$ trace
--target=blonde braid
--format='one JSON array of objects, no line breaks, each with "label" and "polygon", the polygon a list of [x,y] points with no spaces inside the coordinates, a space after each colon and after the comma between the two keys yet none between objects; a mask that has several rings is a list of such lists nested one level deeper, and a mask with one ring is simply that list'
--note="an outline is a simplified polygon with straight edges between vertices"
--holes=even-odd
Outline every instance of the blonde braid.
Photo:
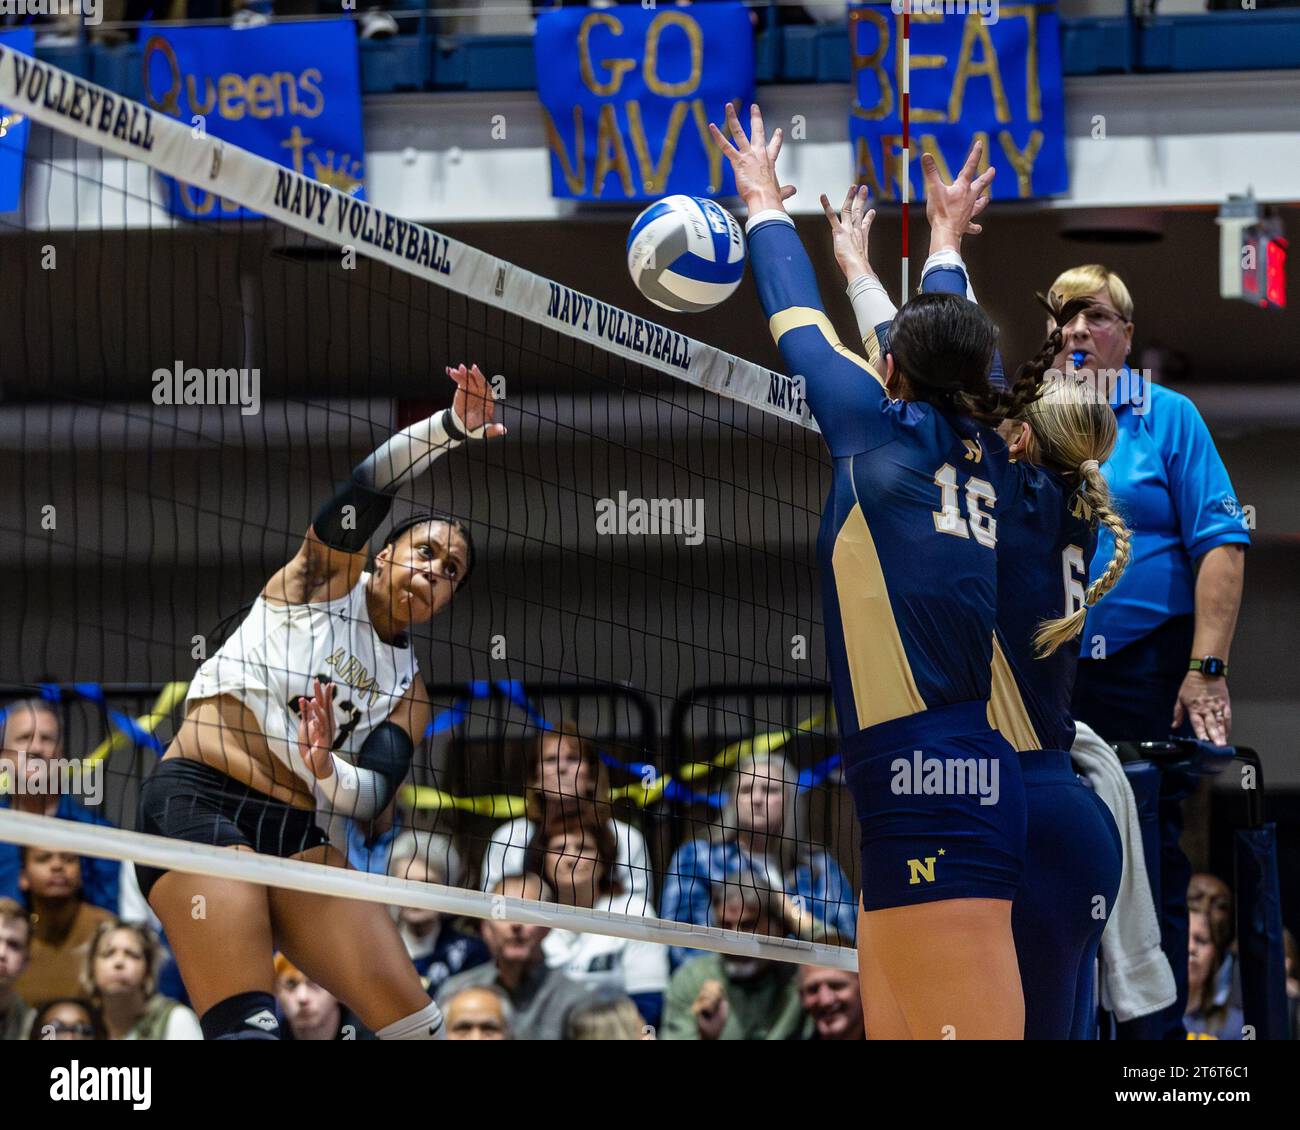
[{"label": "blonde braid", "polygon": [[1065,616],[1042,622],[1035,634],[1034,641],[1040,658],[1051,655],[1063,645],[1076,637],[1082,629],[1089,608],[1093,607],[1115,586],[1127,567],[1131,553],[1131,531],[1113,507],[1109,490],[1096,459],[1086,459],[1079,465],[1077,476],[1081,481],[1081,501],[1094,517],[1111,532],[1114,540],[1114,550],[1105,570],[1087,589],[1081,607]]}]

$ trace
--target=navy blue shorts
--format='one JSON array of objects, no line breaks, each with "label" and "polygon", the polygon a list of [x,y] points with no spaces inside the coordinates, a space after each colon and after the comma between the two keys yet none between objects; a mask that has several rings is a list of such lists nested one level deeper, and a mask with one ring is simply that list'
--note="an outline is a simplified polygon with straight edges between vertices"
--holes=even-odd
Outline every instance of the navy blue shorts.
[{"label": "navy blue shorts", "polygon": [[1026,1005],[1025,1039],[1093,1039],[1097,1025],[1095,971],[1098,946],[1121,881],[1122,843],[1113,817],[1105,803],[1074,774],[1068,754],[1062,751],[1033,751],[1020,753],[1027,801],[1028,835],[1024,881],[1013,906],[1012,921]]},{"label": "navy blue shorts", "polygon": [[1022,879],[1026,839],[1025,797],[1019,759],[1009,743],[989,726],[985,701],[953,704],[883,723],[845,739],[842,744],[845,779],[855,804],[861,834],[862,902],[866,911],[957,898],[1013,899]]},{"label": "navy blue shorts", "polygon": [[[326,834],[316,824],[316,811],[292,807],[236,781],[209,765],[190,759],[179,758],[161,762],[142,785],[137,818],[137,830],[144,833],[217,846],[245,846],[265,854],[288,857],[329,842]],[[165,871],[137,863],[134,868],[144,898]]]}]

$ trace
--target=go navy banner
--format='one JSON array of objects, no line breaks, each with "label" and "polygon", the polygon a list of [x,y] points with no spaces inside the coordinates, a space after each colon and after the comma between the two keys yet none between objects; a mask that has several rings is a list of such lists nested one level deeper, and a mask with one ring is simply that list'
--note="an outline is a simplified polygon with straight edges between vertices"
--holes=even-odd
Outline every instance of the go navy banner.
[{"label": "go navy banner", "polygon": [[[364,152],[359,68],[355,29],[351,19],[273,24],[244,30],[219,27],[145,27],[141,34],[146,102],[152,109],[187,124],[197,140],[207,135],[232,143],[354,197],[363,198]],[[231,202],[186,184],[168,180],[170,211],[191,219],[220,219],[252,214]]]},{"label": "go navy banner", "polygon": [[[971,3],[965,13],[943,13],[940,5],[914,0],[910,26],[910,197],[924,199],[919,160],[926,151],[935,155],[946,181],[959,169],[975,138],[984,138],[985,161],[999,167],[991,192],[994,199],[1025,199],[1063,193],[1068,189],[1058,15],[1055,4]],[[857,5],[849,11],[852,93],[849,123],[856,183],[868,185],[876,202],[901,199],[902,159],[900,5]]]},{"label": "go navy banner", "polygon": [[721,121],[722,105],[734,99],[751,102],[754,94],[754,37],[748,11],[738,2],[685,7],[626,5],[600,9],[550,9],[539,14],[535,39],[536,69],[551,158],[552,196],[580,200],[651,201],[670,194],[714,196],[735,194],[732,170],[708,135],[709,120]]},{"label": "go navy banner", "polygon": [[[19,207],[23,177],[25,151],[30,130],[30,120],[21,111],[8,109],[0,97],[0,213],[15,211]],[[34,55],[35,30],[29,27],[0,31],[0,44],[12,50],[29,55]]]}]

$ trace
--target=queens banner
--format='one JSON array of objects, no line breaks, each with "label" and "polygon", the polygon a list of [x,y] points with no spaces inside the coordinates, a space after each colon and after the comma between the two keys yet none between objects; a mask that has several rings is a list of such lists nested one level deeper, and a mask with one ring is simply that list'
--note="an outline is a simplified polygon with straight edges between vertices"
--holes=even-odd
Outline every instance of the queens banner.
[{"label": "queens banner", "polygon": [[645,201],[676,193],[712,196],[735,194],[732,170],[712,142],[707,129],[710,120],[721,123],[723,104],[737,98],[748,104],[754,93],[753,31],[747,10],[737,2],[682,7],[626,5],[596,10],[552,9],[539,14],[535,43],[539,95],[544,107],[554,197],[588,200]]},{"label": "queens banner", "polygon": [[[1054,4],[942,4],[913,0],[910,39],[910,197],[922,199],[919,161],[923,152],[933,153],[947,181],[960,166],[974,139],[984,138],[984,163],[999,166],[990,194],[997,199],[1024,199],[1066,192],[1069,184],[1065,158],[1063,93],[1058,18]],[[849,122],[856,183],[867,185],[878,202],[900,199],[902,182],[901,70],[902,56],[900,5],[862,5],[849,10],[853,100]]]},{"label": "queens banner", "polygon": [[[341,19],[277,24],[247,29],[215,27],[146,27],[142,32],[145,99],[151,108],[191,125],[196,138],[210,134],[359,198],[363,198],[364,156],[359,65],[353,21]],[[169,207],[173,213],[194,219],[221,219],[252,214],[207,192],[164,178],[169,187]]]}]

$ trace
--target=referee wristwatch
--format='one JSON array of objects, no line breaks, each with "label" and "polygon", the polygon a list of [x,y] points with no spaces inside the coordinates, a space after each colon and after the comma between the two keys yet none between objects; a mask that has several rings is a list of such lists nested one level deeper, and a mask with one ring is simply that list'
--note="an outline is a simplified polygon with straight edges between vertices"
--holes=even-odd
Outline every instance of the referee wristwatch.
[{"label": "referee wristwatch", "polygon": [[1216,656],[1208,656],[1203,658],[1189,660],[1188,671],[1198,671],[1207,677],[1227,677],[1228,671],[1228,665],[1226,661]]}]

